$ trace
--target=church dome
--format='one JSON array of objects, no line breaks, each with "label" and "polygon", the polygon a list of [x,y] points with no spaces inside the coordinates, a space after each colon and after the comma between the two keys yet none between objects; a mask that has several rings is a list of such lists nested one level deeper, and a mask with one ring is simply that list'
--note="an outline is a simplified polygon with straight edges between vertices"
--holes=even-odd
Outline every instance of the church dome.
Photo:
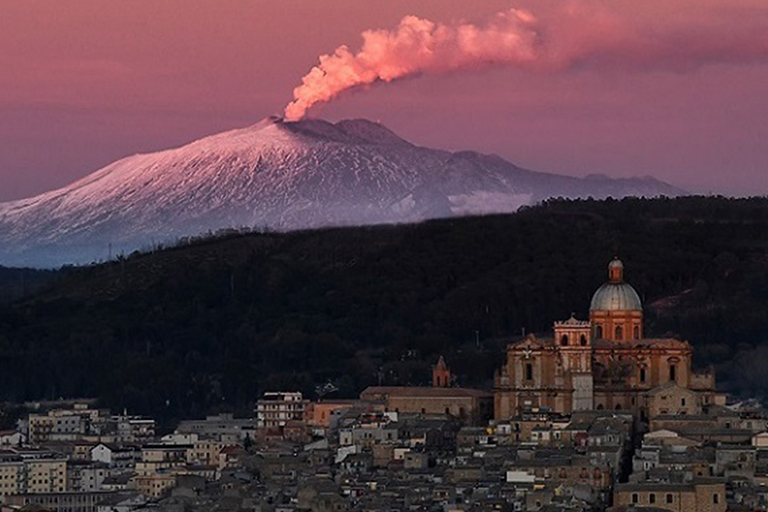
[{"label": "church dome", "polygon": [[619,311],[642,310],[642,303],[637,293],[633,287],[626,283],[611,283],[610,282],[602,285],[595,293],[592,299],[590,307],[590,311]]},{"label": "church dome", "polygon": [[618,258],[614,258],[608,265],[609,281],[602,285],[595,293],[592,299],[590,307],[590,311],[625,311],[642,310],[642,303],[639,296],[633,287],[624,281],[623,276],[624,265]]}]

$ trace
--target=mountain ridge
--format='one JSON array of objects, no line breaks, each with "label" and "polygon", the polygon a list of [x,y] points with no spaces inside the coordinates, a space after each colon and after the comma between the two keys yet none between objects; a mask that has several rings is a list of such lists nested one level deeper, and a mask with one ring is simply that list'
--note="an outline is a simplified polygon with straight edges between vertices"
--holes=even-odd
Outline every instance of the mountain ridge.
[{"label": "mountain ridge", "polygon": [[19,402],[71,396],[99,396],[103,406],[172,421],[222,412],[252,411],[254,397],[267,390],[292,389],[311,394],[316,386],[331,381],[341,389],[336,398],[356,396],[383,371],[387,385],[430,385],[431,365],[443,354],[464,387],[491,387],[493,375],[503,362],[506,344],[524,332],[549,337],[554,319],[587,318],[591,294],[606,280],[606,265],[617,253],[626,264],[627,278],[644,299],[646,332],[653,336],[679,335],[694,345],[696,366],[717,365],[719,388],[752,396],[768,396],[765,360],[768,349],[768,238],[768,198],[685,197],[673,199],[626,199],[618,201],[552,200],[514,214],[434,220],[414,225],[340,228],[282,233],[221,234],[103,264],[52,272],[49,285],[6,306],[1,295],[15,284],[32,284],[32,272],[0,272],[0,400]]},{"label": "mountain ridge", "polygon": [[65,187],[30,198],[0,204],[0,265],[57,266],[68,263],[85,263],[153,244],[226,228],[240,227],[288,230],[334,226],[403,223],[461,215],[511,212],[550,197],[607,197],[680,195],[685,192],[655,179],[576,178],[523,169],[497,156],[468,151],[451,152],[416,146],[380,124],[360,118],[332,123],[314,118],[292,123],[272,116],[250,126],[211,135],[176,148],[125,157]]}]

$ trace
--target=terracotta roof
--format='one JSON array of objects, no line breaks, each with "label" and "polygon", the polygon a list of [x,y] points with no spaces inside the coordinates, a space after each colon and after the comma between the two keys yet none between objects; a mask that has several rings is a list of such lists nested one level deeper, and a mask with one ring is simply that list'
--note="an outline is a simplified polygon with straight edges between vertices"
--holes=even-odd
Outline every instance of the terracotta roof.
[{"label": "terracotta roof", "polygon": [[524,349],[529,347],[533,350],[543,348],[551,347],[555,346],[554,339],[552,338],[538,338],[531,334],[529,334],[524,338],[517,341],[511,343],[510,345],[516,349]]},{"label": "terracotta roof", "polygon": [[367,395],[384,395],[396,397],[437,398],[458,398],[471,397],[476,398],[493,397],[492,393],[485,391],[467,388],[447,388],[425,387],[391,386],[372,386],[367,388],[361,393],[361,397]]},{"label": "terracotta roof", "polygon": [[656,348],[672,348],[685,349],[690,347],[688,342],[671,338],[646,338],[638,340],[616,341],[612,341],[601,339],[592,341],[593,348],[607,348],[619,350],[623,350],[639,348],[643,349]]},{"label": "terracotta roof", "polygon": [[668,390],[678,388],[680,389],[696,395],[696,392],[687,388],[685,388],[679,385],[674,381],[669,381],[659,386],[648,391],[647,394],[651,395],[655,395],[660,393],[670,391]]}]

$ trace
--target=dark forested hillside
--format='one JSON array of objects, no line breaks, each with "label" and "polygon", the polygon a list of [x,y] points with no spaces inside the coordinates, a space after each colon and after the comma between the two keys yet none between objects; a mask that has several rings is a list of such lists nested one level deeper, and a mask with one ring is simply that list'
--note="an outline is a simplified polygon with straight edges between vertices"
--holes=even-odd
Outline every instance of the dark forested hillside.
[{"label": "dark forested hillside", "polygon": [[768,393],[768,288],[768,199],[693,198],[608,201],[554,201],[510,215],[432,221],[416,225],[324,230],[311,232],[234,234],[180,244],[174,248],[129,257],[107,264],[69,271],[50,289],[0,310],[0,398],[11,400],[66,396],[99,396],[107,404],[169,418],[198,415],[222,409],[245,410],[266,389],[299,389],[312,395],[315,386],[331,381],[339,387],[339,396],[357,394],[366,384],[424,384],[437,354],[444,354],[464,385],[487,386],[502,360],[504,344],[524,330],[545,333],[555,319],[586,317],[591,294],[605,280],[607,263],[616,253],[626,262],[628,280],[645,300],[647,332],[656,336],[675,332],[695,345],[697,365],[717,364],[720,380],[733,391],[759,395]]},{"label": "dark forested hillside", "polygon": [[66,273],[63,271],[55,271],[26,268],[9,268],[0,266],[0,306],[6,305],[18,299],[28,296],[37,292],[61,278]]}]

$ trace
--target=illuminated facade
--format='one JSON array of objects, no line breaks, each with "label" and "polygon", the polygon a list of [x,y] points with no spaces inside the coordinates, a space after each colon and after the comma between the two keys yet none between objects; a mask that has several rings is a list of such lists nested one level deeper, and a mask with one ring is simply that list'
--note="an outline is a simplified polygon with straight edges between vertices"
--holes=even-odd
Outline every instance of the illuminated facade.
[{"label": "illuminated facade", "polygon": [[695,373],[691,369],[692,348],[685,340],[644,338],[642,302],[634,288],[624,281],[624,265],[615,258],[608,266],[608,281],[596,291],[591,301],[589,322],[572,318],[562,322],[554,322],[554,338],[538,339],[532,335],[508,345],[506,362],[495,377],[495,418],[506,419],[525,409],[540,407],[548,408],[556,412],[569,413],[576,410],[609,409],[632,411],[638,418],[647,419],[650,391],[671,382],[684,389],[695,391],[700,406],[712,403],[715,398],[715,381],[713,372]]}]

